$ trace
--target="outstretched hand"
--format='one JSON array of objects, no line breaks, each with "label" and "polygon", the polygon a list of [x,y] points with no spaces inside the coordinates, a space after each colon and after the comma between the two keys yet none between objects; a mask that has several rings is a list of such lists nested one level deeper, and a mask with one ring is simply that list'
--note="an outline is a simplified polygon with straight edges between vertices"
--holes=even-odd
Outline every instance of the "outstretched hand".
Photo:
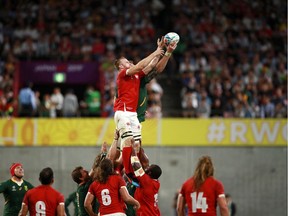
[{"label": "outstretched hand", "polygon": [[114,140],[118,140],[120,135],[119,134],[119,130],[115,129],[114,136]]},{"label": "outstretched hand", "polygon": [[170,43],[167,47],[167,52],[168,52],[172,53],[177,47],[177,43],[175,42]]},{"label": "outstretched hand", "polygon": [[158,37],[157,42],[157,44],[159,48],[163,49],[165,47],[165,43],[164,36],[162,36],[160,40]]},{"label": "outstretched hand", "polygon": [[102,143],[101,151],[102,153],[107,152],[107,143],[104,141],[103,145]]}]

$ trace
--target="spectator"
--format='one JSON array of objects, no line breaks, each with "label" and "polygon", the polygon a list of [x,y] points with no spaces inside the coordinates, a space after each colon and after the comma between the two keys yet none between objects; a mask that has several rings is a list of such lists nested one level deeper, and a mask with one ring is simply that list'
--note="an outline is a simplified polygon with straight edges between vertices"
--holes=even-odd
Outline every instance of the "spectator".
[{"label": "spectator", "polygon": [[263,118],[270,118],[274,117],[275,111],[275,106],[271,101],[269,96],[265,95],[263,95],[261,99],[260,108],[260,117]]},{"label": "spectator", "polygon": [[52,94],[50,99],[51,103],[51,108],[50,106],[51,111],[56,113],[56,117],[62,117],[63,115],[63,104],[64,98],[61,92],[61,89],[59,87],[55,87]]},{"label": "spectator", "polygon": [[37,117],[41,116],[40,115],[40,111],[41,113],[42,106],[40,98],[40,91],[35,91],[35,99],[36,107],[34,116]]},{"label": "spectator", "polygon": [[34,91],[32,90],[33,84],[30,82],[20,90],[19,97],[19,116],[22,117],[30,117],[34,116],[37,106],[36,104],[35,95]]},{"label": "spectator", "polygon": [[235,216],[236,214],[236,205],[233,200],[230,194],[226,194],[225,196],[228,207],[229,212],[229,216]]},{"label": "spectator", "polygon": [[198,100],[198,107],[196,109],[196,116],[199,118],[209,118],[210,116],[211,110],[211,106],[209,100],[207,100],[207,96],[206,91],[203,92],[206,92],[202,94],[200,100],[199,102]]},{"label": "spectator", "polygon": [[198,107],[197,95],[196,94],[193,90],[187,89],[183,97],[182,98],[182,113],[183,117],[189,118],[197,116],[196,115],[196,110]]},{"label": "spectator", "polygon": [[54,118],[56,117],[56,113],[55,109],[52,109],[52,105],[51,98],[49,94],[45,94],[43,98],[43,101],[41,107],[42,107],[41,110],[41,117],[49,117]]},{"label": "spectator", "polygon": [[71,53],[72,49],[72,46],[71,41],[67,35],[65,35],[61,38],[59,48],[59,52],[61,56],[61,60],[66,61],[70,58]]},{"label": "spectator", "polygon": [[84,99],[81,104],[83,111],[84,116],[93,117],[97,117],[101,116],[101,95],[100,91],[93,89],[95,88],[91,85],[89,85],[86,90],[85,94]]},{"label": "spectator", "polygon": [[161,86],[157,81],[156,78],[154,78],[147,84],[148,102],[148,116],[151,118],[160,118],[162,117],[162,113],[161,109],[162,105],[161,99],[163,94],[163,90]]},{"label": "spectator", "polygon": [[[180,74],[185,70],[193,71],[197,82],[192,82],[196,87],[196,94],[202,88],[207,89],[208,96],[214,99],[213,90],[209,89],[211,80],[214,87],[214,76],[220,76],[223,94],[227,89],[223,85],[222,73],[231,78],[226,78],[225,85],[232,89],[236,83],[245,91],[251,83],[258,88],[247,101],[252,108],[260,106],[260,100],[256,99],[265,91],[269,91],[270,96],[277,86],[283,88],[284,96],[287,101],[286,87],[287,81],[287,53],[285,49],[287,45],[287,37],[286,14],[283,10],[282,1],[275,1],[265,4],[259,0],[237,4],[232,1],[220,2],[209,2],[212,13],[197,20],[202,14],[206,14],[207,5],[200,2],[182,2],[180,7],[180,1],[172,1],[171,16],[178,17],[177,21],[173,19],[167,19],[160,25],[156,16],[163,17],[168,6],[153,0],[153,4],[148,4],[144,1],[137,1],[132,4],[122,1],[112,7],[101,1],[101,7],[94,8],[95,1],[89,1],[81,6],[77,1],[69,4],[65,0],[60,0],[56,3],[52,1],[32,3],[31,16],[27,20],[27,5],[23,4],[20,8],[6,0],[0,10],[0,14],[3,14],[0,26],[0,41],[2,61],[9,66],[4,69],[0,69],[0,84],[13,83],[15,68],[15,63],[19,60],[74,60],[91,61],[90,50],[92,46],[92,60],[97,59],[101,65],[110,55],[119,56],[128,56],[140,60],[152,47],[144,41],[151,41],[160,32],[164,32],[172,26],[181,38],[171,60],[163,77],[169,83],[177,77],[176,71]],[[106,76],[107,70],[103,70],[105,74],[105,86],[109,86],[114,80],[113,68],[108,71],[110,76]],[[223,117],[235,117],[236,104],[232,103],[228,114]],[[139,17],[133,11],[135,7],[145,9],[145,13],[141,13]],[[125,16],[116,12],[124,8],[132,14]],[[227,98],[222,98],[222,112],[226,107]],[[123,28],[125,22],[132,18],[136,20]],[[239,71],[242,82],[238,83]],[[256,20],[251,18],[251,10]],[[263,78],[267,79],[268,83],[263,83]],[[196,18],[191,20],[191,13]],[[107,103],[104,99],[103,109]],[[85,54],[81,55],[81,47]],[[5,81],[1,80],[1,76],[5,77]],[[107,108],[111,102],[109,97]],[[108,12],[103,13],[103,7]],[[276,105],[272,99],[271,104]],[[14,60],[11,63],[11,55]],[[70,39],[66,35],[71,35]],[[10,76],[5,76],[6,72]],[[139,44],[139,35],[141,39]],[[273,14],[277,14],[276,18]]]},{"label": "spectator", "polygon": [[79,105],[78,103],[78,99],[76,95],[74,93],[73,89],[68,89],[66,94],[64,98],[63,105],[63,116],[66,117],[76,117],[77,115]]}]

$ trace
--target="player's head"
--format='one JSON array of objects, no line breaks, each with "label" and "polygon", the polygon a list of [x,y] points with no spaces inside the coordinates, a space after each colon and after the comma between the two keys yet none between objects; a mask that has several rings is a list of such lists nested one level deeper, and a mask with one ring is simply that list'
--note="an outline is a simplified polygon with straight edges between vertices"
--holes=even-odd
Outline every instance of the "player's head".
[{"label": "player's head", "polygon": [[195,186],[197,190],[207,178],[214,175],[214,168],[211,157],[209,156],[201,156],[203,157],[199,158],[198,163],[195,170],[194,174]]},{"label": "player's head", "polygon": [[99,153],[96,157],[92,166],[92,169],[95,170],[99,165],[101,161],[105,158],[106,158],[107,154],[107,152],[103,152]]},{"label": "player's head", "polygon": [[73,180],[78,184],[82,183],[83,182],[87,182],[90,178],[88,171],[83,168],[82,166],[80,166],[76,167],[72,172],[71,175]]},{"label": "player's head", "polygon": [[157,165],[153,164],[151,165],[145,170],[146,174],[147,174],[153,179],[157,179],[161,176],[162,172],[162,169]]},{"label": "player's head", "polygon": [[121,57],[115,61],[114,65],[117,70],[129,69],[130,67],[134,65],[132,61],[130,61],[124,57]]},{"label": "player's head", "polygon": [[40,181],[42,185],[49,185],[53,183],[54,179],[54,175],[53,171],[50,167],[46,167],[48,168],[45,168],[40,172],[39,177],[39,181]]},{"label": "player's head", "polygon": [[13,163],[10,167],[10,173],[12,177],[14,176],[20,179],[24,177],[24,172],[23,165],[20,163]]},{"label": "player's head", "polygon": [[114,174],[114,170],[112,161],[110,159],[104,158],[100,163],[98,167],[97,167],[95,171],[94,178],[95,179],[99,182],[102,183],[106,183],[107,180],[110,175]]}]

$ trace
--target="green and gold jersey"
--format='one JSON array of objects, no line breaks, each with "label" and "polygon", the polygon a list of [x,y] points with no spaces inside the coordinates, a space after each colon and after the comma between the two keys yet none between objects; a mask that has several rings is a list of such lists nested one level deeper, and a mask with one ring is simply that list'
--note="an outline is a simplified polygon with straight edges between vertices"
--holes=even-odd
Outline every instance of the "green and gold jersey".
[{"label": "green and gold jersey", "polygon": [[[125,212],[127,216],[136,216],[136,212],[133,205],[127,204],[126,203],[127,208],[126,208]],[[136,186],[132,185],[134,184],[128,183],[127,182],[126,186],[129,193],[132,197],[134,197],[135,189],[136,191]]]},{"label": "green and gold jersey", "polygon": [[[77,213],[79,212],[77,202],[77,198],[76,191],[72,193],[66,198],[65,203],[65,212],[67,216],[74,215],[72,216],[76,216],[80,215]],[[68,207],[71,203],[73,203],[74,211],[74,213],[72,214],[70,214]]]},{"label": "green and gold jersey", "polygon": [[0,193],[4,193],[3,194],[5,201],[3,216],[17,216],[21,208],[23,198],[24,198],[25,193],[29,190],[33,188],[33,185],[26,181],[25,180],[20,184],[17,183],[11,179],[10,179],[5,182],[0,183]]},{"label": "green and gold jersey", "polygon": [[157,73],[156,71],[151,71],[149,74],[142,78],[140,82],[139,95],[137,110],[137,117],[140,123],[145,121],[145,113],[147,109],[147,105],[148,97],[147,93],[146,84],[150,82],[152,79],[156,77]]},{"label": "green and gold jersey", "polygon": [[[93,182],[92,179],[90,180],[84,184],[78,186],[76,193],[77,198],[78,214],[78,215],[85,216],[89,216],[89,215],[85,209],[84,204],[85,198],[91,184]],[[99,205],[98,201],[94,199],[92,206],[93,212],[97,214],[99,209]]]}]

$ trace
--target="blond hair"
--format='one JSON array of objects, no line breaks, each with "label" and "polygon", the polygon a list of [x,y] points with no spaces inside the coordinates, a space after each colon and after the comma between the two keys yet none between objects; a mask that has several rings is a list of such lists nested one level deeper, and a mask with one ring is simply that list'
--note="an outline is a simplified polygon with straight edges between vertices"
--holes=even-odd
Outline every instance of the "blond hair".
[{"label": "blond hair", "polygon": [[196,190],[197,191],[205,181],[207,178],[214,175],[214,168],[211,157],[209,156],[202,156],[199,160],[193,176],[194,182],[194,190]]},{"label": "blond hair", "polygon": [[122,56],[123,57],[119,57],[121,58],[115,60],[114,65],[114,66],[118,71],[119,69],[119,67],[122,59],[126,58]]}]

